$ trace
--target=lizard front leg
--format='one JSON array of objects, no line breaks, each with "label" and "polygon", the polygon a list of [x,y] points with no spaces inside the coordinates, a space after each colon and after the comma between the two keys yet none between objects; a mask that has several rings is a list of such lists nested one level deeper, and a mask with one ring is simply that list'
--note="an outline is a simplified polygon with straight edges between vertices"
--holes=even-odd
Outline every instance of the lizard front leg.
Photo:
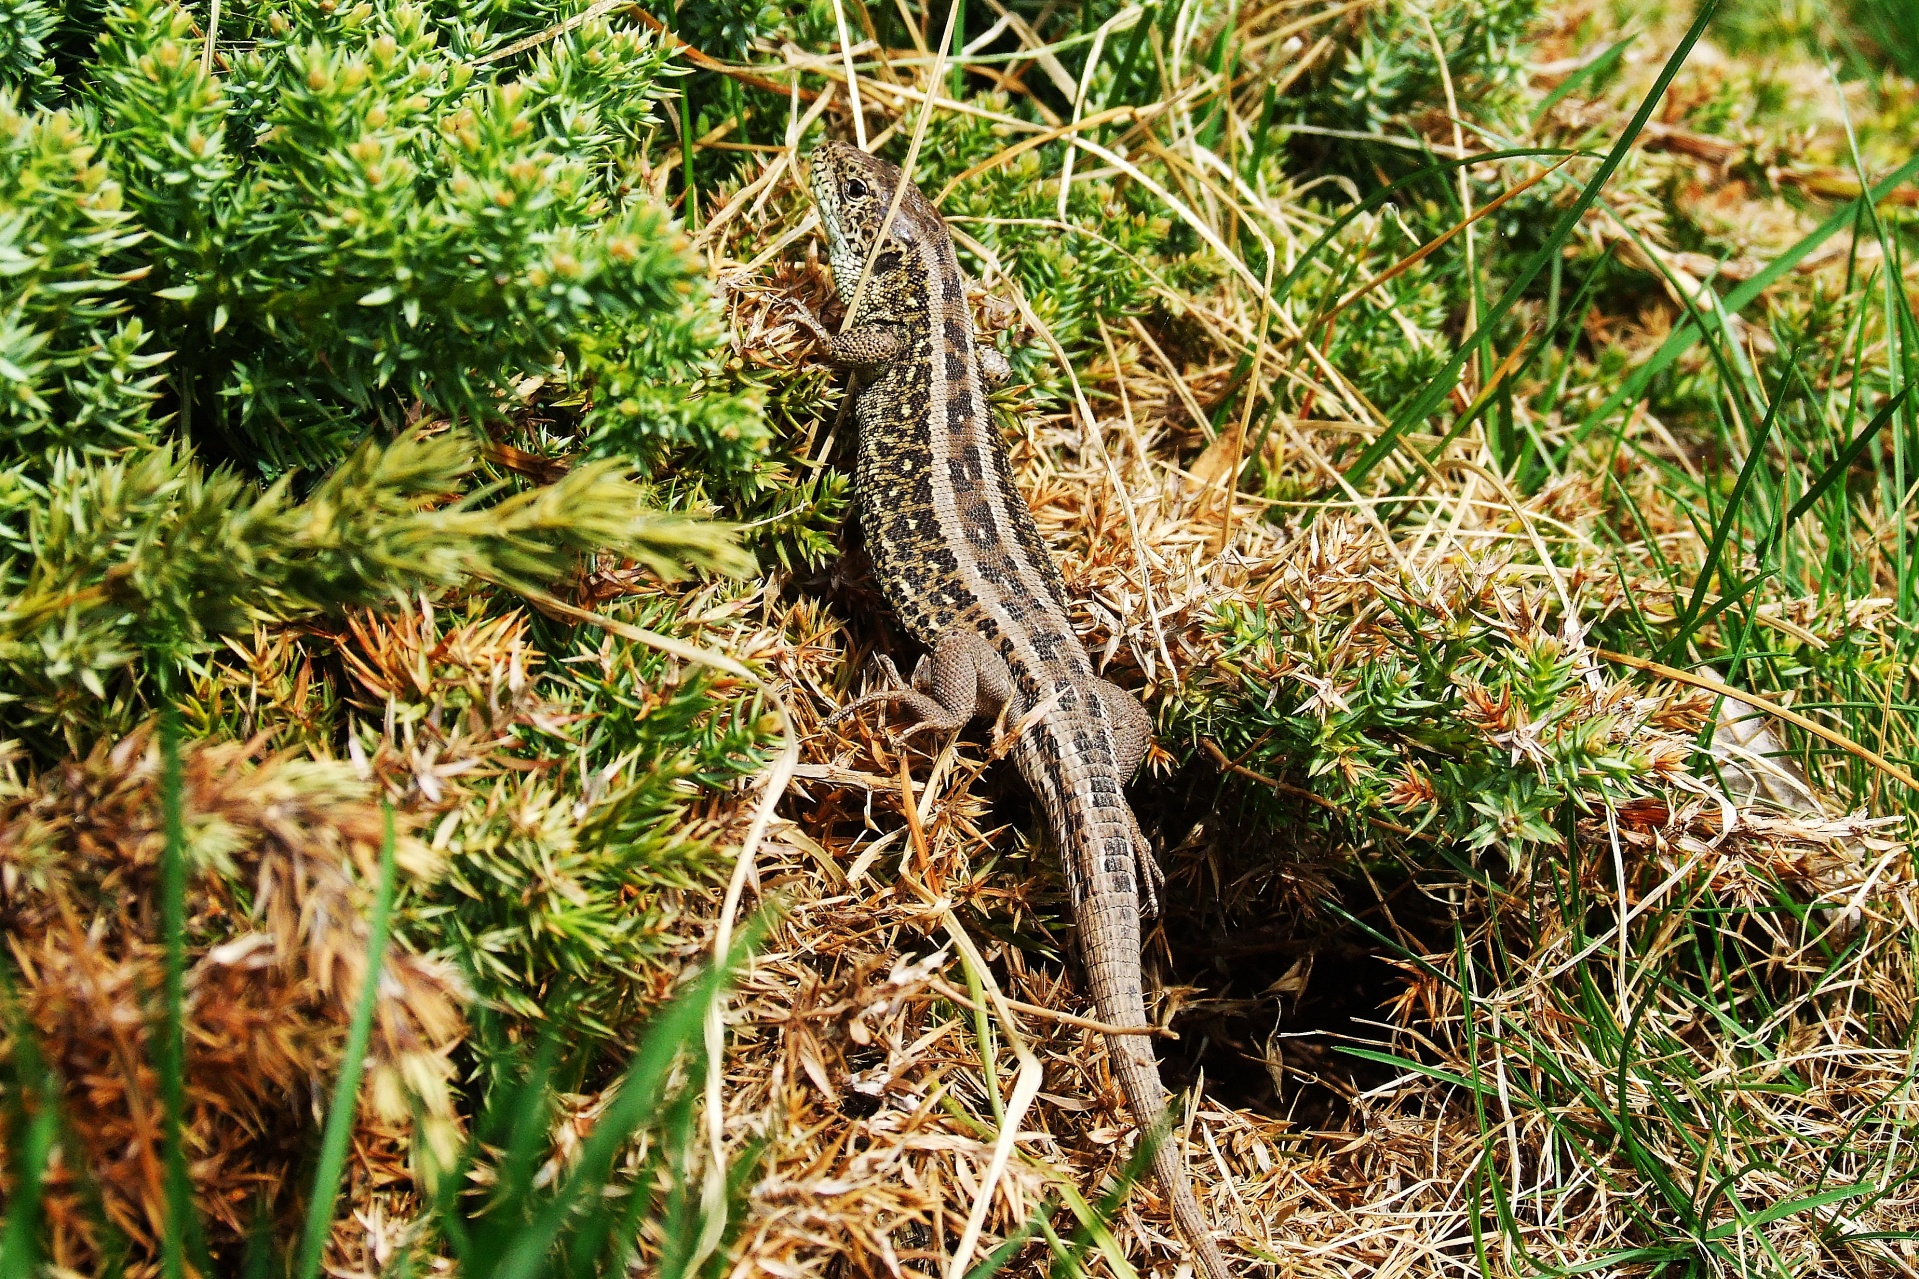
[{"label": "lizard front leg", "polygon": [[905,330],[900,326],[882,323],[871,323],[826,337],[829,355],[834,363],[860,370],[876,369],[892,363],[906,350],[907,342]]},{"label": "lizard front leg", "polygon": [[836,712],[826,723],[832,724],[874,704],[903,703],[918,720],[899,737],[903,740],[925,729],[947,734],[958,731],[977,715],[995,717],[1015,692],[1010,672],[1000,652],[971,629],[955,626],[940,634],[928,661],[915,670],[914,687],[893,687],[868,693]]},{"label": "lizard front leg", "polygon": [[800,322],[827,350],[829,358],[835,364],[864,370],[883,366],[898,358],[908,344],[903,326],[879,322],[860,325],[841,333],[830,332],[804,305],[795,304],[796,315]]}]

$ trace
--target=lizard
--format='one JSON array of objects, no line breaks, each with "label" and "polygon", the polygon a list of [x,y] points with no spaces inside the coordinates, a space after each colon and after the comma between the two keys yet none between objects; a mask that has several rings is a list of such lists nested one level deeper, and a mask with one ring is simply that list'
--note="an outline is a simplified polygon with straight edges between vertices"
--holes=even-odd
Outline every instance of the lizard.
[{"label": "lizard", "polygon": [[[1010,756],[1037,797],[1063,861],[1084,971],[1098,1015],[1108,1026],[1147,1027],[1141,963],[1142,895],[1155,907],[1159,869],[1122,790],[1151,746],[1152,718],[1133,695],[1098,676],[1071,623],[1064,580],[1011,476],[1009,458],[987,400],[988,384],[1010,372],[996,349],[979,344],[951,234],[937,210],[897,167],[845,143],[827,141],[808,156],[809,185],[825,238],[836,292],[853,313],[851,326],[834,335],[806,311],[801,321],[852,374],[858,439],[853,488],[880,591],[910,634],[928,648],[908,687],[882,658],[892,685],[847,703],[836,720],[878,703],[900,704],[918,720],[908,731],[957,732],[976,716],[1020,726]],[[1231,1274],[1194,1192],[1179,1149],[1163,1124],[1168,1100],[1148,1036],[1108,1034],[1108,1057],[1135,1123],[1159,1134],[1152,1161],[1175,1223],[1206,1279],[1226,1279]]]}]

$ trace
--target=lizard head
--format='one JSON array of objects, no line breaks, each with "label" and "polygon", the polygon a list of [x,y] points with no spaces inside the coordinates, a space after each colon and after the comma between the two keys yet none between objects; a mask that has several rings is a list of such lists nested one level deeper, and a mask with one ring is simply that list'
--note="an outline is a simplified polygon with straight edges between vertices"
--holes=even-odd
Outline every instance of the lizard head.
[{"label": "lizard head", "polygon": [[[844,143],[828,141],[815,148],[808,157],[811,193],[819,212],[837,290],[843,301],[849,304],[903,177],[898,167]],[[917,190],[909,186],[901,197],[888,240],[903,247],[919,243],[923,221],[938,216]],[[882,251],[874,262],[867,297],[887,296],[889,277],[904,272],[906,254]]]}]

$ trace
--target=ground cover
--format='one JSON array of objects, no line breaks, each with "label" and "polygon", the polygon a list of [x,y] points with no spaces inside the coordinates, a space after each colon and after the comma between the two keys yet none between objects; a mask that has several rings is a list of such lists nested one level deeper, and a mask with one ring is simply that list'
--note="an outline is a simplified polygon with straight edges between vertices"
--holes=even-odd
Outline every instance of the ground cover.
[{"label": "ground cover", "polygon": [[1160,741],[1132,794],[1170,877],[1148,947],[1180,1140],[1210,1212],[1249,1273],[1896,1274],[1911,1269],[1915,740],[1914,229],[1919,29],[1887,0],[1835,12],[1774,0],[1664,9],[1577,3],[965,4],[949,46],[939,6],[276,4],[11,4],[3,19],[0,473],[0,887],[6,1272],[489,1273],[1174,1273],[1180,1258],[1080,998],[1060,875],[991,729],[900,745],[877,720],[823,722],[909,647],[885,615],[851,524],[844,378],[823,361],[796,307],[838,320],[795,157],[829,134],[906,158],[956,232],[982,324],[1016,369],[994,406],[1097,663],[1154,710]]}]

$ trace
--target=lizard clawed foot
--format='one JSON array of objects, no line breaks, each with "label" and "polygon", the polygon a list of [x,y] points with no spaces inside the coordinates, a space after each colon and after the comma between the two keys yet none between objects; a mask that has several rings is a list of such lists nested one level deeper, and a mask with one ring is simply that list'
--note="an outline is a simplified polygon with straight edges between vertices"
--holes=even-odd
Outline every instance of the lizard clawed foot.
[{"label": "lizard clawed foot", "polygon": [[890,734],[891,743],[896,749],[903,746],[911,738],[923,731],[938,731],[940,726],[929,720],[922,719],[906,729],[894,734]]},{"label": "lizard clawed foot", "polygon": [[901,690],[889,690],[871,692],[860,696],[842,706],[822,721],[822,727],[833,727],[855,716],[867,707],[896,700]]},{"label": "lizard clawed foot", "polygon": [[794,312],[794,317],[802,327],[808,331],[818,342],[830,348],[833,336],[823,323],[805,303],[795,300],[790,302]]},{"label": "lizard clawed foot", "polygon": [[831,727],[857,714],[868,706],[889,703],[912,691],[900,675],[890,656],[883,654],[875,654],[874,662],[885,682],[885,687],[864,694],[839,708],[823,721],[823,726]]},{"label": "lizard clawed foot", "polygon": [[1150,847],[1142,844],[1138,852],[1141,886],[1143,891],[1142,914],[1147,919],[1157,918],[1162,911],[1158,890],[1165,885],[1165,875]]},{"label": "lizard clawed foot", "polygon": [[1159,889],[1165,885],[1166,878],[1149,842],[1145,837],[1129,807],[1127,813],[1131,826],[1138,873],[1141,902],[1141,913],[1144,918],[1156,918],[1160,913]]}]

